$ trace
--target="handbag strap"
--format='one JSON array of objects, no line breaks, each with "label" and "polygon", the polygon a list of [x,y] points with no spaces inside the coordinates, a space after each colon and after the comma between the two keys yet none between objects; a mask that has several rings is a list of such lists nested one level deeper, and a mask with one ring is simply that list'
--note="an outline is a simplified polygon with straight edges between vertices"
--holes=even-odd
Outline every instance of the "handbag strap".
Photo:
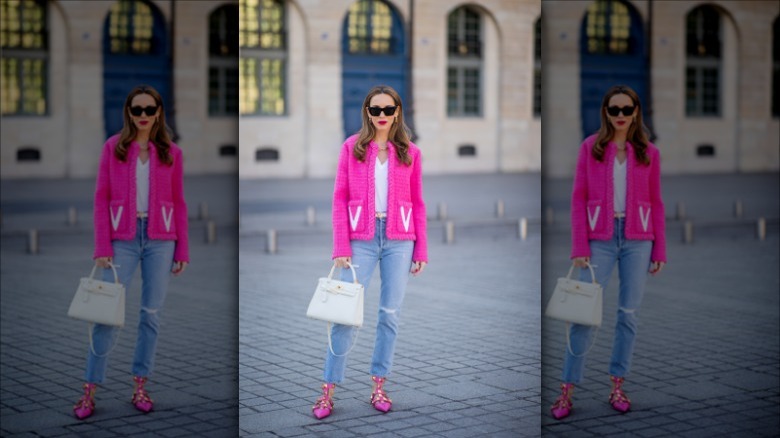
[{"label": "handbag strap", "polygon": [[339,357],[343,357],[348,355],[352,350],[355,346],[358,338],[360,329],[358,327],[357,333],[355,336],[351,346],[348,351],[343,354],[339,355],[334,352],[332,344],[331,327],[331,322],[328,322],[327,324],[328,344],[330,351],[334,356]]},{"label": "handbag strap", "polygon": [[116,347],[118,343],[119,336],[121,333],[121,328],[119,329],[120,331],[117,335],[113,345],[104,355],[100,355],[96,353],[94,346],[93,336],[92,334],[95,323],[90,323],[88,326],[88,334],[90,345],[90,349],[93,355],[100,358],[104,358],[108,356]]},{"label": "handbag strap", "polygon": [[[353,283],[358,284],[356,273],[356,272],[353,265],[349,263],[347,263],[349,268],[351,269],[353,277]],[[335,273],[336,264],[334,263],[332,267],[328,276],[329,280],[333,278],[334,271]]]},{"label": "handbag strap", "polygon": [[[592,278],[592,283],[596,284],[595,273],[593,269],[593,266],[589,263],[588,262],[586,266],[589,268]],[[572,264],[566,278],[570,279],[572,274],[575,267],[575,266],[576,265]]]},{"label": "handbag strap", "polygon": [[[113,271],[115,283],[119,283],[118,276],[118,274],[115,267],[110,261],[109,265]],[[89,278],[93,280],[95,273],[98,266],[96,263],[93,267]]]},{"label": "handbag strap", "polygon": [[566,337],[568,352],[573,356],[578,358],[586,356],[596,343],[596,340],[600,327],[596,327],[596,333],[594,336],[593,342],[591,344],[585,352],[579,355],[575,354],[571,346],[570,333],[570,329],[571,323],[567,322],[566,325]]}]

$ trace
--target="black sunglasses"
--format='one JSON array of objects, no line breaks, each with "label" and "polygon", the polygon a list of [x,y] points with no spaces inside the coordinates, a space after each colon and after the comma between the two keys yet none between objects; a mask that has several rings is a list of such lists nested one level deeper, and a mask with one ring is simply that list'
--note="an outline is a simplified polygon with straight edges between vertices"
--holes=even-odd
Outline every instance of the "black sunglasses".
[{"label": "black sunglasses", "polygon": [[158,106],[145,106],[147,107],[136,106],[130,107],[130,112],[132,115],[137,117],[143,115],[141,114],[145,112],[147,116],[153,116],[157,112]]},{"label": "black sunglasses", "polygon": [[375,116],[379,116],[383,111],[386,116],[392,116],[395,112],[398,106],[387,106],[383,108],[376,106],[367,107],[370,115]]},{"label": "black sunglasses", "polygon": [[614,117],[619,115],[622,110],[623,115],[628,116],[632,115],[636,107],[637,106],[625,106],[621,108],[616,106],[610,106],[606,108],[609,115]]}]

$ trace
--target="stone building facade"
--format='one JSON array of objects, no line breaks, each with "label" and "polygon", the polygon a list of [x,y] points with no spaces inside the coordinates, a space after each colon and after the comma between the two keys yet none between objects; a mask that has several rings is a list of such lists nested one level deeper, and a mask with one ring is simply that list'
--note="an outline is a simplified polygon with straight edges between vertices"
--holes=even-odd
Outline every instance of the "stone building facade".
[{"label": "stone building facade", "polygon": [[547,122],[543,127],[544,160],[543,171],[546,177],[572,175],[579,143],[596,128],[601,97],[611,83],[625,83],[635,88],[644,99],[646,123],[654,133],[663,159],[662,172],[678,174],[691,173],[777,171],[780,167],[780,105],[778,97],[780,82],[780,64],[778,32],[780,1],[669,1],[619,0],[580,2],[545,0],[542,4],[542,32],[544,68],[543,113]]},{"label": "stone building facade", "polygon": [[426,173],[539,171],[541,167],[541,116],[534,112],[534,98],[539,102],[539,62],[537,26],[541,17],[539,0],[336,0],[325,2],[314,0],[241,0],[241,90],[239,172],[240,178],[289,177],[321,177],[335,174],[338,152],[343,140],[359,127],[359,112],[364,96],[373,84],[386,83],[398,89],[404,100],[405,115],[424,154],[423,165]]},{"label": "stone building facade", "polygon": [[184,2],[164,0],[72,1],[42,0],[23,0],[19,2],[3,2],[2,84],[1,178],[60,177],[88,177],[96,175],[100,151],[105,139],[121,127],[121,108],[126,95],[135,84],[146,83],[154,86],[164,95],[168,122],[184,152],[186,174],[235,173],[237,169],[238,126],[237,93],[238,52],[237,47],[238,1],[215,0]]}]

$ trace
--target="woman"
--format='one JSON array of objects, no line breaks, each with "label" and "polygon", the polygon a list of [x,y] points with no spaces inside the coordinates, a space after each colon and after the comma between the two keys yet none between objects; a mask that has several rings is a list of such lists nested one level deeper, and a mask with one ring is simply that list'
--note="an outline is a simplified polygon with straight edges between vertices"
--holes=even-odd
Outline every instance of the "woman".
[{"label": "woman", "polygon": [[[609,370],[612,389],[608,400],[614,410],[626,413],[630,408],[630,401],[623,390],[624,379],[629,371],[637,328],[637,311],[641,303],[648,271],[654,275],[661,271],[666,262],[664,205],[661,198],[660,175],[660,156],[657,148],[649,142],[643,130],[641,105],[638,95],[628,86],[616,86],[609,89],[602,100],[601,111],[601,127],[598,133],[586,138],[580,148],[572,196],[572,248],[571,257],[575,266],[584,268],[589,265],[594,268],[597,282],[605,287],[616,263],[620,277],[616,330]],[[571,395],[575,384],[581,382],[584,366],[584,357],[590,343],[592,327],[574,324],[570,330],[571,352],[567,347],[562,376],[561,393],[551,409],[552,416],[557,419],[567,417],[572,409]],[[581,269],[581,280],[590,281],[589,269]]]},{"label": "woman", "polygon": [[[132,276],[140,263],[142,279],[141,308],[135,352],[132,368],[134,387],[132,402],[136,409],[146,413],[153,409],[153,402],[144,386],[152,370],[155,354],[159,324],[159,313],[163,306],[171,272],[178,276],[185,270],[189,260],[187,232],[187,209],[183,193],[183,173],[182,152],[167,135],[162,97],[150,86],[138,86],[127,95],[123,111],[124,125],[120,133],[108,139],[103,148],[98,172],[94,203],[95,248],[94,257],[96,264],[104,269],[103,280],[114,281],[111,267],[116,268],[120,282],[128,289]],[[84,393],[73,408],[74,414],[80,420],[92,415],[95,408],[94,396],[97,384],[103,383],[107,365],[107,356],[116,340],[118,331],[117,327],[96,324],[93,329],[85,373]]]},{"label": "woman", "polygon": [[[387,86],[377,86],[370,90],[363,103],[361,131],[347,139],[341,148],[333,198],[333,230],[334,248],[332,256],[336,265],[341,268],[354,267],[359,281],[366,289],[375,267],[379,264],[381,275],[381,287],[376,339],[370,370],[373,386],[370,401],[374,408],[382,412],[390,411],[392,402],[385,392],[383,386],[391,368],[398,326],[398,321],[409,272],[416,276],[422,273],[427,263],[426,212],[422,193],[421,152],[409,139],[408,128],[404,125],[402,103],[397,91]],[[352,342],[354,327],[336,324],[332,330],[332,350],[328,348],[323,375],[322,395],[311,410],[318,420],[331,414],[333,407],[332,399],[335,386],[343,380],[346,367],[346,356]],[[342,272],[342,280],[352,281],[351,272],[345,268]]]}]

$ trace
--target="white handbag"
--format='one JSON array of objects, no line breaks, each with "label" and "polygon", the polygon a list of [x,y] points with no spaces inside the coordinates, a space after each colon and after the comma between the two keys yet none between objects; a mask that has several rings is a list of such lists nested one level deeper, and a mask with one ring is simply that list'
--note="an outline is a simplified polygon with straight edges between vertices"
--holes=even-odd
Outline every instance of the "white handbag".
[{"label": "white handbag", "polygon": [[602,319],[603,289],[595,280],[595,273],[592,266],[587,264],[591,274],[592,282],[587,282],[571,279],[574,268],[572,264],[567,276],[558,278],[556,286],[546,308],[545,316],[567,322],[566,333],[567,347],[572,356],[581,357],[586,355],[595,344],[595,337],[589,348],[583,354],[575,354],[571,347],[569,331],[571,323],[597,327],[601,327]]},{"label": "white handbag", "polygon": [[81,278],[79,286],[68,310],[68,316],[77,319],[93,323],[122,327],[125,320],[125,287],[119,282],[117,272],[114,265],[110,265],[114,275],[114,283],[100,280],[94,278],[97,267],[95,264],[89,277]]},{"label": "white handbag", "polygon": [[361,327],[363,323],[364,287],[358,282],[354,266],[348,264],[353,276],[353,281],[349,282],[333,279],[333,275],[336,267],[335,262],[328,276],[319,279],[316,289],[307,309],[307,317],[328,322],[328,340],[330,351],[336,356],[345,356],[354,348],[355,342],[346,353],[339,355],[333,352],[330,323]]}]

